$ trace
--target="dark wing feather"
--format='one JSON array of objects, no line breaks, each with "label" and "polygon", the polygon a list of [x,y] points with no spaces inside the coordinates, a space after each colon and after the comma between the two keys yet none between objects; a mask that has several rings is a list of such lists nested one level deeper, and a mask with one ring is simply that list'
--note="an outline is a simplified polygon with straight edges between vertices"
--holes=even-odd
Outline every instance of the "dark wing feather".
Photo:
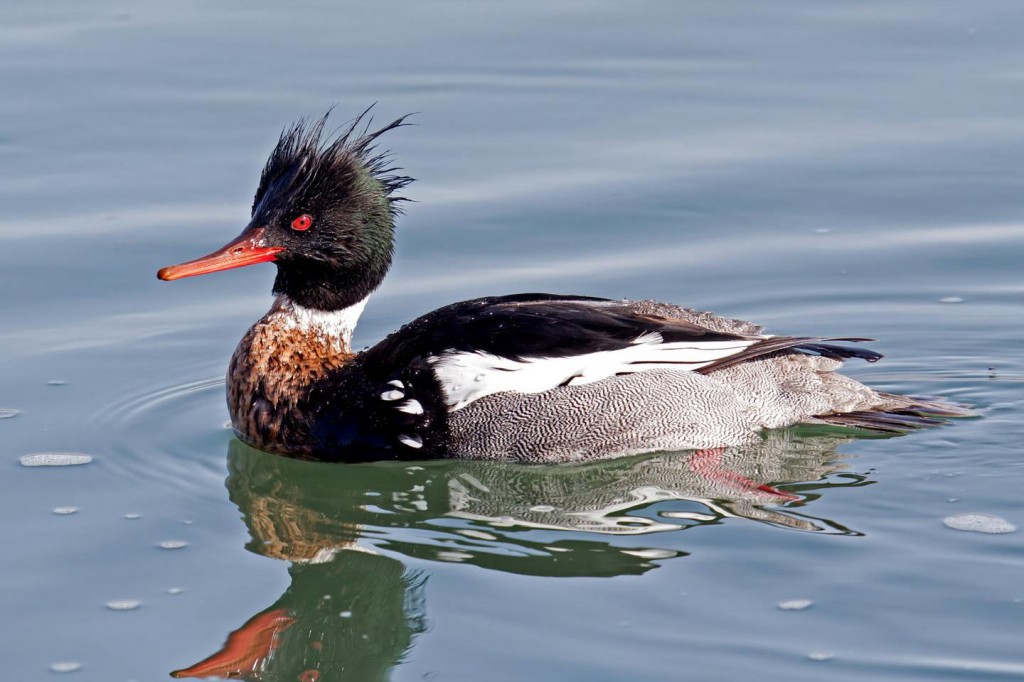
[{"label": "dark wing feather", "polygon": [[873,339],[851,337],[847,338],[803,337],[771,337],[744,350],[705,366],[695,371],[705,374],[781,351],[792,350],[842,360],[852,358],[860,358],[872,363],[882,358],[881,354],[867,349],[853,348],[823,342],[843,341],[848,342],[859,342],[872,341]]},{"label": "dark wing feather", "polygon": [[758,337],[714,331],[688,321],[638,313],[631,302],[596,298],[542,294],[519,294],[511,296],[484,298],[456,303],[429,313],[405,326],[362,355],[367,367],[404,366],[425,355],[438,355],[446,351],[479,351],[513,359],[563,357],[626,348],[643,334],[659,333],[664,342],[747,340]]}]

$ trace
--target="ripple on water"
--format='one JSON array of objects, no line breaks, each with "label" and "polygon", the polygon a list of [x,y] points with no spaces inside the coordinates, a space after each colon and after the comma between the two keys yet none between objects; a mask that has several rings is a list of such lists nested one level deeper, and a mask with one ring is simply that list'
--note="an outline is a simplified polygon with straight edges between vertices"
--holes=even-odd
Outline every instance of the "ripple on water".
[{"label": "ripple on water", "polygon": [[964,513],[946,517],[943,521],[944,525],[951,529],[991,534],[1013,533],[1017,527],[1000,517],[982,513]]},{"label": "ripple on water", "polygon": [[173,550],[180,549],[184,548],[188,546],[187,542],[180,540],[165,540],[160,542],[158,546],[162,549]]},{"label": "ripple on water", "polygon": [[137,609],[142,605],[140,600],[125,599],[123,600],[111,600],[106,603],[107,608],[114,611],[128,611]]},{"label": "ripple on water", "polygon": [[19,410],[12,408],[0,408],[0,419],[9,419],[14,417],[19,414]]},{"label": "ripple on water", "polygon": [[[97,429],[115,436],[111,446],[116,456],[105,458],[104,465],[111,475],[130,480],[134,486],[144,481],[155,481],[162,486],[167,485],[192,487],[196,484],[194,455],[203,449],[187,448],[182,452],[182,434],[222,440],[221,418],[216,412],[223,409],[223,378],[215,378],[164,386],[111,403],[99,405],[93,416]],[[142,442],[146,443],[145,449],[137,446]]]},{"label": "ripple on water", "polygon": [[169,406],[178,405],[183,401],[210,391],[223,391],[223,378],[217,377],[176,384],[130,397],[116,404],[104,406],[97,414],[97,420],[100,424],[125,428],[136,427],[144,429],[151,427],[151,421],[154,415],[165,415]]},{"label": "ripple on water", "polygon": [[80,453],[64,452],[53,452],[51,453],[36,453],[25,455],[20,458],[21,465],[28,467],[53,466],[72,466],[88,464],[93,461],[92,456]]},{"label": "ripple on water", "polygon": [[813,605],[813,601],[808,599],[794,599],[781,602],[776,606],[781,610],[793,611],[806,609]]},{"label": "ripple on water", "polygon": [[52,513],[56,515],[71,515],[76,513],[80,510],[76,507],[67,506],[65,507],[57,507],[52,510]]}]

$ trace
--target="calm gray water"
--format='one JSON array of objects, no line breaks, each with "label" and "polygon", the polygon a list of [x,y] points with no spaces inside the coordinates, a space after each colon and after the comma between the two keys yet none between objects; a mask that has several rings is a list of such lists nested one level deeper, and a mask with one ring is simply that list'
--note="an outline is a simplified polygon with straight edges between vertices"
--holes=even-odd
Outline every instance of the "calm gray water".
[{"label": "calm gray water", "polygon": [[[230,633],[249,623],[220,659],[224,667],[267,654],[259,680],[598,680],[707,679],[966,680],[1024,678],[1024,533],[988,534],[951,530],[942,521],[955,513],[988,513],[1023,528],[1024,222],[1024,4],[1013,2],[370,3],[8,2],[0,8],[0,407],[21,411],[0,423],[0,564],[4,680],[155,681],[219,651]],[[268,306],[273,267],[260,266],[168,285],[154,279],[156,268],[209,252],[243,228],[261,164],[284,124],[336,104],[340,122],[376,100],[378,120],[415,111],[417,126],[395,131],[386,143],[415,178],[393,273],[366,309],[355,343],[368,346],[406,320],[451,300],[524,290],[658,298],[759,321],[776,333],[871,336],[887,359],[848,371],[885,390],[943,396],[978,406],[980,418],[901,438],[860,440],[802,430],[771,434],[762,446],[726,452],[716,464],[781,492],[777,495],[707,478],[691,453],[660,454],[583,467],[526,467],[474,464],[329,466],[292,462],[244,448],[225,427],[222,373],[238,337]],[[86,452],[93,463],[67,468],[23,468],[21,455],[55,451]]]}]

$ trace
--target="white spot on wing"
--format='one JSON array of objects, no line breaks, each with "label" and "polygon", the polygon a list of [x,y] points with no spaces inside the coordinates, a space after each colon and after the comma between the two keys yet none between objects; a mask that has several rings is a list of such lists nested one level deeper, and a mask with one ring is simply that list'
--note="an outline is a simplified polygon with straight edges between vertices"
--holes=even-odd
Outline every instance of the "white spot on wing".
[{"label": "white spot on wing", "polygon": [[422,440],[419,436],[411,435],[403,435],[398,435],[398,440],[405,445],[417,449],[421,448],[423,444]]},{"label": "white spot on wing", "polygon": [[392,380],[386,383],[398,389],[404,389],[405,387],[403,381],[397,380]]},{"label": "white spot on wing", "polygon": [[404,398],[404,392],[397,390],[390,390],[383,392],[380,396],[380,398],[385,401],[392,401],[399,400]]},{"label": "white spot on wing", "polygon": [[424,413],[422,405],[418,401],[411,399],[396,407],[398,410],[402,412],[414,415],[420,415]]},{"label": "white spot on wing", "polygon": [[640,336],[625,348],[556,358],[526,358],[518,360],[482,352],[450,352],[432,360],[434,372],[445,393],[446,402],[454,412],[477,399],[500,392],[539,393],[565,384],[576,385],[589,383],[619,374],[635,373],[655,369],[674,369],[682,371],[693,371],[742,351],[761,339],[742,339],[719,341],[692,341],[664,343],[659,333],[648,333]]}]

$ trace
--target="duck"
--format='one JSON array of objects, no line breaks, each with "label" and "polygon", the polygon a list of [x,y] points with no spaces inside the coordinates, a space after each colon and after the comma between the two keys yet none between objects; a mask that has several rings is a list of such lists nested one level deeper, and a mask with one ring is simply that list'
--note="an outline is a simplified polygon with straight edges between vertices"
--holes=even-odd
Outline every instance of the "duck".
[{"label": "duck", "polygon": [[769,335],[755,324],[664,302],[539,293],[491,296],[453,303],[421,316],[360,353],[352,349],[352,335],[363,309],[392,266],[397,218],[404,212],[402,190],[413,182],[379,146],[382,135],[408,124],[405,115],[373,130],[369,109],[335,131],[326,129],[330,113],[285,127],[262,170],[248,224],[239,236],[209,255],[159,269],[158,279],[168,281],[266,262],[276,265],[271,309],[244,334],[231,358],[226,377],[227,406],[237,438],[252,447],[290,457],[335,462],[438,459],[501,460],[530,463],[585,461],[643,453],[737,446],[756,442],[765,431],[809,423],[895,435],[971,414],[958,404],[877,391],[836,371],[848,359],[876,362],[883,356],[860,345],[867,338]]}]

